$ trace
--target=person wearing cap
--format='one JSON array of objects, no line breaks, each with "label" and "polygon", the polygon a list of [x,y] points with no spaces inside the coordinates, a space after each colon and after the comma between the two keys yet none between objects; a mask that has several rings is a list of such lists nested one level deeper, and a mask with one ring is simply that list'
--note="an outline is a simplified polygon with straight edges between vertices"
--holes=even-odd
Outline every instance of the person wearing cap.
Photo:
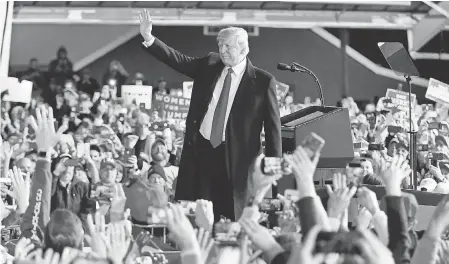
[{"label": "person wearing cap", "polygon": [[95,202],[90,197],[90,184],[88,183],[74,180],[76,163],[70,155],[66,154],[60,156],[52,162],[52,167],[53,181],[52,185],[51,204],[51,212],[57,209],[66,209],[79,216],[84,223],[87,218],[87,215],[95,211],[96,206]]},{"label": "person wearing cap", "polygon": [[436,151],[441,153],[445,153],[445,154],[449,155],[449,137],[440,135],[439,135],[435,137],[435,143]]},{"label": "person wearing cap", "polygon": [[106,158],[102,160],[100,167],[100,177],[101,183],[106,184],[112,184],[116,183],[116,180],[118,172],[118,168],[119,164],[114,160],[110,158]]},{"label": "person wearing cap", "polygon": [[152,167],[156,166],[160,166],[164,171],[164,175],[167,187],[171,190],[173,189],[173,184],[178,176],[179,168],[173,165],[169,162],[171,157],[170,153],[168,151],[166,142],[160,138],[156,138],[156,139],[151,148],[151,157],[152,161],[151,163]]},{"label": "person wearing cap", "polygon": [[407,139],[405,135],[399,134],[397,135],[391,139],[388,145],[387,154],[391,157],[392,157],[397,154],[398,155],[405,157],[407,157],[409,153],[409,147],[408,149],[409,144]]}]

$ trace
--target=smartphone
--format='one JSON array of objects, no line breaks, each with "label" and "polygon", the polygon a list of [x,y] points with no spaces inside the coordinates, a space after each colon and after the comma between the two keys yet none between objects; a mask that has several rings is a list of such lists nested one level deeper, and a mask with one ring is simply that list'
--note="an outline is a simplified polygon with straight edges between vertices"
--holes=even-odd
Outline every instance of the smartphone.
[{"label": "smartphone", "polygon": [[222,221],[218,222],[214,225],[215,229],[215,240],[219,247],[220,246],[239,246],[238,240],[241,233],[240,231],[241,231],[239,224],[234,222],[220,220]]},{"label": "smartphone", "polygon": [[417,147],[417,151],[429,151],[429,145],[423,144],[418,144]]},{"label": "smartphone", "polygon": [[65,166],[76,166],[80,165],[80,160],[78,159],[67,159],[64,163]]},{"label": "smartphone", "polygon": [[438,166],[439,164],[439,160],[434,159],[430,159],[430,164],[435,167],[440,167]]},{"label": "smartphone", "polygon": [[146,107],[145,103],[140,103],[139,107],[141,108],[139,109],[145,109],[146,108],[145,105]]},{"label": "smartphone", "polygon": [[264,157],[262,160],[261,165],[261,169],[264,175],[271,176],[278,174],[288,174],[289,170],[288,169],[289,165],[288,164],[283,158],[277,157]]},{"label": "smartphone", "polygon": [[90,198],[92,199],[101,200],[105,201],[103,200],[109,201],[112,199],[115,192],[115,188],[114,190],[113,186],[109,186],[102,184],[91,184]]},{"label": "smartphone", "polygon": [[353,143],[353,148],[356,149],[361,149],[362,147],[362,143],[360,142],[356,142],[358,143]]},{"label": "smartphone", "polygon": [[311,160],[313,160],[317,154],[321,151],[325,143],[325,140],[315,133],[313,132],[302,141],[301,146],[305,149],[309,156]]},{"label": "smartphone", "polygon": [[439,130],[441,126],[441,123],[439,122],[429,122],[428,127],[429,130],[436,129],[434,130]]},{"label": "smartphone", "polygon": [[192,201],[180,200],[178,201],[181,206],[182,210],[184,211],[185,215],[195,215],[196,207],[197,203]]},{"label": "smartphone", "polygon": [[448,160],[449,158],[446,154],[439,152],[437,153],[431,153],[431,158],[435,160]]},{"label": "smartphone", "polygon": [[381,144],[369,144],[368,149],[370,151],[380,151],[384,149],[384,146]]},{"label": "smartphone", "polygon": [[388,132],[391,133],[399,133],[403,131],[404,129],[402,127],[398,126],[388,126]]},{"label": "smartphone", "polygon": [[274,199],[266,198],[262,200],[262,201],[259,205],[259,207],[260,211],[265,212],[277,212],[282,210],[282,204],[280,200],[278,199]]},{"label": "smartphone", "polygon": [[167,224],[167,217],[166,212],[164,208],[154,207],[150,206],[148,209],[147,218],[147,223],[150,224],[164,225]]}]

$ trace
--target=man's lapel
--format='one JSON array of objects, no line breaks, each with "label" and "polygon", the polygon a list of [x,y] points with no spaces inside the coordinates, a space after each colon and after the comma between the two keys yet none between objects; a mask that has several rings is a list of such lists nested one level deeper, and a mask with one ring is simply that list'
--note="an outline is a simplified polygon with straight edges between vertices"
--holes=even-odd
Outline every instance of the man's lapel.
[{"label": "man's lapel", "polygon": [[236,106],[240,105],[240,104],[246,97],[247,99],[246,94],[252,90],[252,87],[255,83],[255,71],[254,67],[248,58],[247,57],[247,62],[245,71],[243,75],[236,93],[230,114],[232,115],[233,112],[235,107]]}]

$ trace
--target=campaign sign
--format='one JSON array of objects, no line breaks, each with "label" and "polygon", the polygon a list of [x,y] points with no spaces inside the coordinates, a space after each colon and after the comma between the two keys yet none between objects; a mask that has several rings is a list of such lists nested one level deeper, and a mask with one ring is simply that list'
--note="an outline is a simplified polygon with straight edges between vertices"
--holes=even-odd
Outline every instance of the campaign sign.
[{"label": "campaign sign", "polygon": [[191,97],[193,86],[193,82],[191,81],[185,81],[187,82],[183,82],[183,97],[188,98],[190,99]]},{"label": "campaign sign", "polygon": [[7,94],[3,98],[3,100],[13,102],[23,103],[27,104],[31,102],[32,97],[32,93],[33,83],[27,80],[22,80],[20,83],[17,78],[13,77],[0,77],[0,91],[3,92],[7,89]]},{"label": "campaign sign", "polygon": [[145,105],[145,109],[151,109],[152,99],[152,86],[136,85],[123,85],[122,88],[122,93],[121,95],[123,99],[125,104],[134,104],[139,106],[143,104]]},{"label": "campaign sign", "polygon": [[428,86],[425,97],[436,102],[444,104],[449,104],[449,85],[447,84],[432,78],[430,78]]},{"label": "campaign sign", "polygon": [[[408,113],[409,105],[409,94],[406,92],[401,91],[392,89],[387,89],[386,95],[384,100],[383,101],[384,105],[384,109],[390,110],[393,114],[399,111],[404,111],[402,112]],[[416,96],[415,94],[411,94],[412,106],[412,108],[415,104],[416,100]]]},{"label": "campaign sign", "polygon": [[190,104],[190,99],[188,98],[180,97],[171,95],[155,94],[155,104],[159,105],[162,112],[162,117],[168,119],[186,119],[188,112]]}]

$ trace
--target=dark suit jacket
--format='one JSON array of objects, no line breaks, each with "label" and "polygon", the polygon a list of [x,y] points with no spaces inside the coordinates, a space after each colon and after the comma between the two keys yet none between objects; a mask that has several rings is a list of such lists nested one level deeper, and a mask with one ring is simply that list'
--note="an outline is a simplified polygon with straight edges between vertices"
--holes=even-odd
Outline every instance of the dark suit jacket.
[{"label": "dark suit jacket", "polygon": [[[253,66],[248,58],[246,68],[234,100],[226,128],[226,157],[227,173],[232,178],[234,189],[234,205],[236,217],[240,216],[244,205],[247,188],[248,171],[255,158],[261,151],[260,133],[264,126],[266,139],[265,154],[270,157],[281,157],[282,152],[279,109],[276,97],[276,82],[274,77],[266,71]],[[195,171],[202,168],[195,167],[196,148],[197,140],[201,135],[199,130],[211,99],[217,81],[225,66],[217,53],[210,53],[206,56],[200,58],[185,56],[156,38],[153,44],[145,50],[170,67],[194,80],[190,106],[186,122],[186,131],[177,184],[176,200],[195,200],[199,198],[196,188],[197,177]]]}]

